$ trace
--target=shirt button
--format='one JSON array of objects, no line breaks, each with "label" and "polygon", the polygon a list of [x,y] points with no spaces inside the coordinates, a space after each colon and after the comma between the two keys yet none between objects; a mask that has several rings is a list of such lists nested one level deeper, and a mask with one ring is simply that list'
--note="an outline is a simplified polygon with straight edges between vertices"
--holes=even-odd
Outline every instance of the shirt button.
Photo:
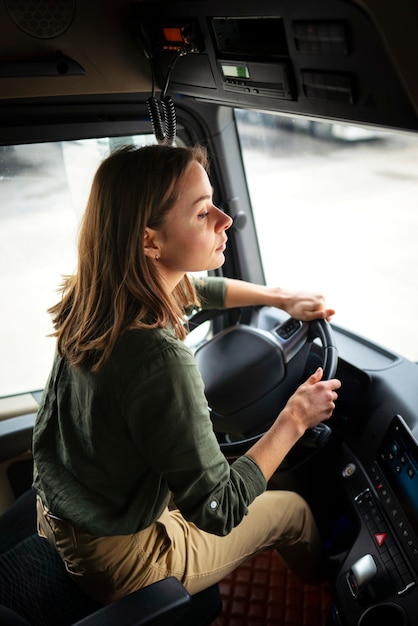
[{"label": "shirt button", "polygon": [[213,499],[210,503],[210,508],[213,510],[217,508],[218,507],[218,503],[214,500]]}]

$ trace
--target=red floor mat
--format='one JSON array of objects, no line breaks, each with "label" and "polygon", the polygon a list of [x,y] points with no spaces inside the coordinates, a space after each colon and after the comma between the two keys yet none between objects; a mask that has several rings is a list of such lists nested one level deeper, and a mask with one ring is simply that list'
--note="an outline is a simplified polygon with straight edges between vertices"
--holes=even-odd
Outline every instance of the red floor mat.
[{"label": "red floor mat", "polygon": [[221,615],[214,621],[212,626],[325,626],[331,609],[332,596],[327,585],[303,585],[285,566],[275,551],[268,551],[257,556],[245,563],[219,583],[223,606]]}]

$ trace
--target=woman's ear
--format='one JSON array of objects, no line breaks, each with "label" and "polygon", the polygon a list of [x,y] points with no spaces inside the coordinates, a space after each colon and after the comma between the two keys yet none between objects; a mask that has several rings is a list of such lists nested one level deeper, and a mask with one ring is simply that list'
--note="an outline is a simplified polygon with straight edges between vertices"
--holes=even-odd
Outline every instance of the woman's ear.
[{"label": "woman's ear", "polygon": [[144,252],[146,256],[153,259],[158,260],[160,253],[160,247],[159,242],[158,231],[155,230],[148,227],[146,227],[144,237]]}]

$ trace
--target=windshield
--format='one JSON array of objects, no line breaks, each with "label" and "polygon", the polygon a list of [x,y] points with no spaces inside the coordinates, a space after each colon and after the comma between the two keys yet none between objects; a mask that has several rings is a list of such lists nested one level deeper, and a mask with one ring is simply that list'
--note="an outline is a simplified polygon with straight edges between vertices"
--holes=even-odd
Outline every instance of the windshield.
[{"label": "windshield", "polygon": [[375,131],[357,127],[285,117],[250,111],[237,110],[236,115],[244,162],[267,284],[296,289],[322,292],[326,297],[328,305],[337,311],[332,321],[412,360],[418,360],[418,334],[412,326],[412,317],[418,305],[418,172],[418,138],[407,134]]}]

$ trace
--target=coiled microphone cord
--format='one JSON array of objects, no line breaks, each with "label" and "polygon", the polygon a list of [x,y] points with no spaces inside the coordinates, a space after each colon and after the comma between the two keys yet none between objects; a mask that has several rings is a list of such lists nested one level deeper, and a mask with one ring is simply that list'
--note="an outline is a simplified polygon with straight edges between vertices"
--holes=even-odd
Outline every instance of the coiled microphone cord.
[{"label": "coiled microphone cord", "polygon": [[177,121],[175,107],[174,103],[170,95],[166,95],[172,71],[178,59],[187,53],[182,49],[173,60],[168,69],[165,85],[159,102],[155,96],[154,83],[154,75],[153,66],[151,62],[153,85],[152,95],[147,101],[147,105],[154,133],[158,143],[165,145],[173,145],[175,141],[177,128]]}]

